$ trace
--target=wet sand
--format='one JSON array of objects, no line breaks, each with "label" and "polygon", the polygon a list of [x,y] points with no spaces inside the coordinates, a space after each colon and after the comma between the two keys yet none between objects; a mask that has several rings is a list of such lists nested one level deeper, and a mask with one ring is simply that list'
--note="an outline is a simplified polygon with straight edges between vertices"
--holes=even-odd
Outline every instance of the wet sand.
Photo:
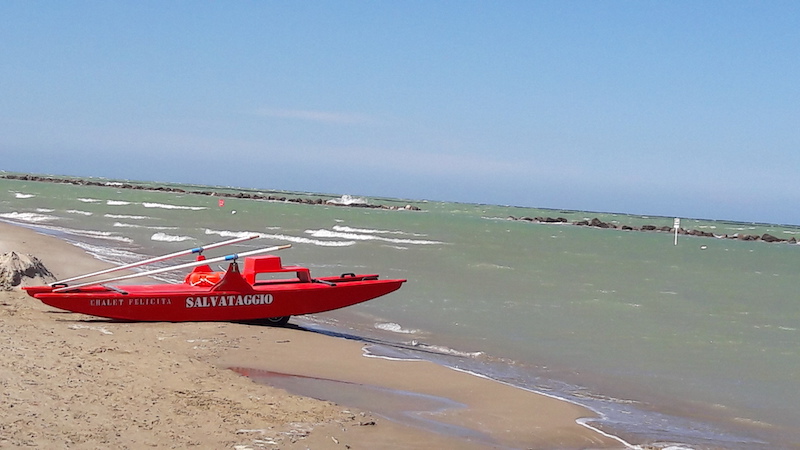
[{"label": "wet sand", "polygon": [[[46,306],[17,288],[0,294],[0,447],[137,448],[355,448],[622,448],[621,443],[580,425],[576,420],[593,414],[582,407],[424,361],[396,361],[364,357],[364,343],[321,334],[298,327],[278,328],[229,323],[121,323],[65,312]],[[108,267],[67,242],[20,227],[0,222],[0,254],[12,251],[37,256],[58,279]],[[42,283],[32,279],[26,285]]]}]

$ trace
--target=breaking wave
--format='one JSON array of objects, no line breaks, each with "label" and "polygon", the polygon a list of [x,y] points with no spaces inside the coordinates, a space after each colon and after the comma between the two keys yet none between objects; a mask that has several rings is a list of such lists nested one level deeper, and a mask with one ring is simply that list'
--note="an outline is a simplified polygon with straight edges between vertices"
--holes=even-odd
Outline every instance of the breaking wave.
[{"label": "breaking wave", "polygon": [[457,350],[446,346],[436,345],[432,345],[415,341],[411,341],[410,346],[414,349],[430,353],[467,358],[478,358],[486,355],[481,351],[471,351],[473,352]]},{"label": "breaking wave", "polygon": [[54,221],[60,219],[55,216],[37,213],[28,213],[12,212],[10,213],[6,213],[0,214],[0,217],[16,221],[31,223],[38,223]]},{"label": "breaking wave", "polygon": [[77,236],[87,237],[97,239],[108,240],[112,241],[128,243],[132,243],[134,241],[132,239],[124,236],[119,235],[109,232],[95,231],[91,230],[83,230],[60,228],[52,228],[65,233]]},{"label": "breaking wave", "polygon": [[155,230],[173,230],[178,229],[178,227],[172,226],[146,226],[137,224],[133,224],[118,222],[116,222],[111,226],[119,228],[141,228]]},{"label": "breaking wave", "polygon": [[126,264],[143,260],[142,255],[126,250],[110,247],[93,245],[85,242],[71,242],[75,245],[99,260],[115,264]]},{"label": "breaking wave", "polygon": [[190,210],[195,211],[209,209],[206,207],[194,206],[172,205],[168,204],[156,203],[145,202],[141,205],[147,208],[175,209],[178,210]]},{"label": "breaking wave", "polygon": [[424,234],[410,233],[398,230],[390,230],[368,229],[356,228],[345,226],[335,225],[331,228],[336,231],[348,233],[354,233],[377,234],[397,234],[402,235],[423,236],[427,236]]},{"label": "breaking wave", "polygon": [[104,214],[104,217],[110,218],[121,219],[126,219],[139,220],[150,219],[150,217],[146,216],[132,215],[110,214]]},{"label": "breaking wave", "polygon": [[72,214],[77,214],[79,215],[90,216],[94,214],[92,212],[77,210],[68,210],[65,212]]},{"label": "breaking wave", "polygon": [[325,202],[329,204],[344,205],[364,205],[368,204],[367,200],[363,198],[354,197],[345,193],[341,198],[337,199],[332,199]]},{"label": "breaking wave", "polygon": [[181,242],[189,240],[193,240],[194,238],[187,236],[180,236],[170,235],[162,232],[158,232],[151,236],[151,240],[155,241],[164,242]]},{"label": "breaking wave", "polygon": [[305,232],[316,238],[336,238],[360,241],[365,241],[374,240],[399,244],[432,245],[443,244],[439,241],[411,239],[393,238],[382,237],[370,234],[347,233],[321,229],[319,230],[306,230]]},{"label": "breaking wave", "polygon": [[395,333],[404,334],[413,334],[418,332],[418,330],[414,330],[406,329],[402,328],[399,324],[391,322],[389,323],[375,323],[374,328]]},{"label": "breaking wave", "polygon": [[[342,247],[354,245],[355,241],[328,241],[312,239],[302,237],[280,234],[254,233],[260,235],[258,237],[281,241],[286,241],[301,244],[307,244],[325,247]],[[224,237],[228,237],[235,238],[248,236],[254,234],[253,232],[222,231],[206,229],[205,234],[215,234]]]},{"label": "breaking wave", "polygon": [[32,223],[36,223],[38,228],[54,231],[61,234],[96,239],[127,243],[131,243],[134,241],[130,238],[109,232],[77,229],[42,224],[42,222],[58,219],[58,217],[50,216],[43,216],[31,213],[10,213],[6,214],[0,214],[0,217],[9,218],[22,221],[21,217],[27,218],[26,222]]},{"label": "breaking wave", "polygon": [[366,346],[363,351],[364,357],[369,357],[387,359],[408,360],[421,359],[430,359],[437,360],[437,357],[450,357],[465,358],[474,360],[487,356],[484,352],[478,351],[470,352],[457,350],[449,347],[437,345],[431,345],[412,340],[411,342],[403,343],[392,343],[384,342],[373,345]]}]

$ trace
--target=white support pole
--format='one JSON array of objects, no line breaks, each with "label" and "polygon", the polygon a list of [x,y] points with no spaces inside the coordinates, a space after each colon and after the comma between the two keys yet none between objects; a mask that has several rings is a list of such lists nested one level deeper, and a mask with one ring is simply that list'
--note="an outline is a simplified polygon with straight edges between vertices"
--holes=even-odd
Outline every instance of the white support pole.
[{"label": "white support pole", "polygon": [[677,246],[678,240],[678,232],[680,228],[680,218],[675,218],[674,221],[674,245]]},{"label": "white support pole", "polygon": [[51,286],[62,284],[82,279],[106,274],[118,271],[142,266],[159,262],[178,257],[195,253],[201,253],[202,251],[233,244],[249,240],[259,237],[258,233],[243,237],[237,238],[222,242],[207,245],[200,247],[185,250],[173,253],[168,255],[160,256],[145,260],[111,268],[87,274],[81,275],[50,283]]},{"label": "white support pole", "polygon": [[277,246],[250,251],[238,254],[233,254],[200,261],[196,261],[179,265],[137,273],[117,277],[99,281],[88,282],[71,286],[59,287],[52,290],[52,292],[62,292],[89,286],[100,285],[114,281],[150,276],[170,271],[196,267],[202,265],[218,262],[227,261],[233,261],[239,258],[259,254],[290,248],[292,244]]}]

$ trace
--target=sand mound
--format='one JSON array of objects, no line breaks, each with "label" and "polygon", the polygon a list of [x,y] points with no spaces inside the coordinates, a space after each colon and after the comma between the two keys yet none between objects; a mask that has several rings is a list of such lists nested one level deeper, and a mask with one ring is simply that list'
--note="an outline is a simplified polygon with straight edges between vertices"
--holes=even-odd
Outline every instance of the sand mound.
[{"label": "sand mound", "polygon": [[20,255],[13,251],[0,255],[0,290],[4,290],[8,291],[21,284],[30,285],[37,285],[47,284],[56,280],[54,276],[44,265],[39,259],[31,255]]}]

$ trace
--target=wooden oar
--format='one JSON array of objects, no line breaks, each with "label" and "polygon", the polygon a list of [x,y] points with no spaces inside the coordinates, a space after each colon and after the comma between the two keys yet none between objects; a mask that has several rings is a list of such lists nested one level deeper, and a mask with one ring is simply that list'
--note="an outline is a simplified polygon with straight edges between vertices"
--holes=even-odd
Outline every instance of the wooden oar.
[{"label": "wooden oar", "polygon": [[200,247],[185,250],[162,256],[111,268],[58,281],[49,284],[53,286],[95,276],[97,276],[154,263],[182,256],[201,252],[207,250],[237,243],[253,239],[260,236],[256,234],[252,235],[233,239]]},{"label": "wooden oar", "polygon": [[62,292],[89,286],[97,285],[134,278],[144,277],[158,274],[170,271],[196,267],[202,265],[218,262],[228,261],[232,261],[242,257],[275,251],[290,248],[292,244],[277,246],[254,250],[238,254],[232,254],[224,256],[172,266],[138,273],[121,276],[104,280],[83,283],[78,285],[61,287],[52,290],[52,292]]}]

